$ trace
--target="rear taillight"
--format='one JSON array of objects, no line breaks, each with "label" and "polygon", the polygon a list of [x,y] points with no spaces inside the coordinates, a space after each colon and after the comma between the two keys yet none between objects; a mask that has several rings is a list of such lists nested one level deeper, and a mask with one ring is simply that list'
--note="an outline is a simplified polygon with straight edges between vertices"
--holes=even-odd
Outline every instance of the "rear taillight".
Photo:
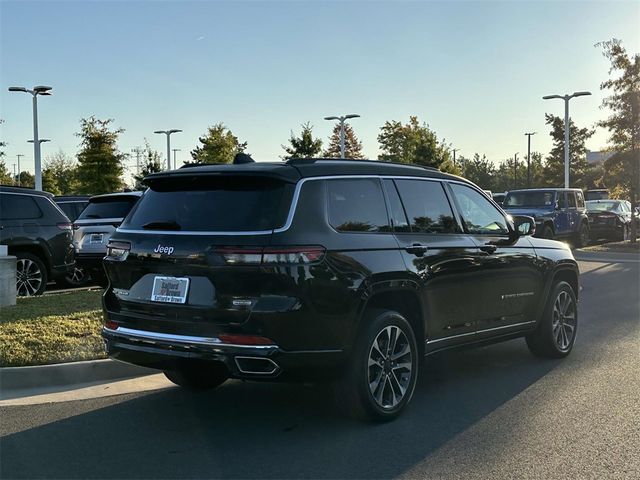
[{"label": "rear taillight", "polygon": [[262,248],[248,247],[225,247],[217,248],[215,251],[227,265],[278,265],[309,264],[316,263],[322,260],[326,251],[325,247],[317,246],[302,246],[298,247],[266,247]]},{"label": "rear taillight", "polygon": [[112,260],[121,261],[125,260],[130,250],[130,243],[126,242],[109,242],[107,246],[107,257]]},{"label": "rear taillight", "polygon": [[59,229],[64,230],[71,230],[72,228],[72,223],[68,222],[60,222],[56,224]]}]

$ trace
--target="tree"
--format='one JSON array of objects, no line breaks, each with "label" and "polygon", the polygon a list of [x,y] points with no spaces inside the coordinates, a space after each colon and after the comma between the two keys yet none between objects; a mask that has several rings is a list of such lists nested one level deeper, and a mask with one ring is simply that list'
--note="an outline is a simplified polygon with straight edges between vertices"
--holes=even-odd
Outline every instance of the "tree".
[{"label": "tree", "polygon": [[223,164],[228,163],[232,163],[236,154],[244,152],[247,146],[247,142],[239,142],[238,138],[221,122],[208,128],[206,133],[198,139],[201,144],[190,152],[193,160],[197,163],[218,163]]},{"label": "tree", "polygon": [[1,155],[0,157],[0,185],[8,185],[13,183],[13,180],[11,172],[8,169],[5,163],[1,158]]},{"label": "tree", "polygon": [[312,132],[313,126],[308,122],[301,125],[302,129],[300,136],[296,137],[292,130],[289,142],[289,146],[281,145],[287,155],[283,156],[282,159],[299,158],[309,158],[318,157],[322,148],[322,139],[314,139]]},{"label": "tree", "polygon": [[20,172],[19,176],[20,182],[19,182],[21,187],[30,188],[32,189],[35,188],[35,176],[29,172],[24,170]]},{"label": "tree", "polygon": [[142,182],[145,176],[154,173],[162,171],[161,154],[157,151],[152,149],[147,139],[144,139],[145,147],[142,153],[143,157],[140,172],[133,176],[135,184],[133,189],[140,190],[144,188]]},{"label": "tree", "polygon": [[[345,158],[354,159],[360,159],[364,158],[362,151],[362,144],[357,137],[352,127],[346,122],[344,126],[345,134]],[[340,158],[341,154],[340,141],[341,136],[340,134],[341,130],[340,123],[335,123],[332,134],[329,139],[329,144],[327,148],[323,153],[323,156],[329,158]]]},{"label": "tree", "polygon": [[464,177],[473,182],[484,189],[493,191],[494,187],[496,171],[494,164],[487,159],[484,154],[481,158],[478,153],[474,153],[473,159],[467,159],[461,155],[459,158],[459,164],[464,166],[463,169],[463,173]]},{"label": "tree", "polygon": [[[3,141],[0,141],[0,161],[5,156],[4,147],[6,147],[7,143]],[[4,120],[2,119],[0,119],[0,124],[1,126],[4,122]],[[6,166],[5,167],[6,169]]]},{"label": "tree", "polygon": [[[612,94],[603,100],[602,107],[610,109],[611,113],[609,117],[599,122],[598,126],[605,128],[610,132],[609,145],[609,150],[617,152],[605,161],[605,181],[622,195],[628,195],[633,206],[636,205],[640,188],[640,177],[639,173],[640,153],[640,54],[629,55],[620,40],[613,39],[596,45],[603,48],[603,54],[610,62],[609,76],[616,72],[617,77],[612,77],[601,84],[601,90],[609,90]],[[636,222],[631,222],[631,241],[635,243],[637,238]]]},{"label": "tree", "polygon": [[411,163],[438,168],[447,171],[456,171],[450,159],[449,149],[444,142],[438,140],[436,135],[425,123],[420,124],[416,116],[411,116],[407,125],[397,121],[387,121],[381,128],[377,138],[382,152],[379,156],[380,160],[404,163]]},{"label": "tree", "polygon": [[116,143],[120,134],[125,131],[121,128],[111,129],[112,119],[102,120],[92,117],[80,119],[81,131],[75,135],[81,138],[80,146],[81,150],[78,154],[77,178],[79,185],[79,193],[92,194],[99,194],[117,191],[123,187],[122,175],[124,171],[123,161],[126,156],[118,150]]},{"label": "tree", "polygon": [[59,195],[66,195],[75,194],[78,188],[77,171],[77,167],[73,159],[60,150],[56,153],[45,158],[44,165],[45,167],[42,172],[43,180],[43,190]]},{"label": "tree", "polygon": [[[553,147],[546,159],[544,175],[544,181],[550,186],[559,187],[564,185],[564,121],[561,117],[549,114],[545,114],[546,124],[551,126],[551,130],[550,135],[553,140]],[[570,118],[569,120],[570,154],[569,162],[570,168],[570,186],[575,187],[585,187],[583,183],[585,174],[589,167],[586,157],[586,152],[585,141],[594,134],[594,130],[586,128],[579,129]]]}]

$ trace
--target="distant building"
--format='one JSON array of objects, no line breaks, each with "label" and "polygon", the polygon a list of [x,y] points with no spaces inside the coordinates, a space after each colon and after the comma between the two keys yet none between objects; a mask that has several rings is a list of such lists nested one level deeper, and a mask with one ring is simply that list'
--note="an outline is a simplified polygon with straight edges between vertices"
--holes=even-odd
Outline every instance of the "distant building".
[{"label": "distant building", "polygon": [[602,163],[616,153],[614,152],[588,151],[586,155],[587,162],[590,164],[598,164]]}]

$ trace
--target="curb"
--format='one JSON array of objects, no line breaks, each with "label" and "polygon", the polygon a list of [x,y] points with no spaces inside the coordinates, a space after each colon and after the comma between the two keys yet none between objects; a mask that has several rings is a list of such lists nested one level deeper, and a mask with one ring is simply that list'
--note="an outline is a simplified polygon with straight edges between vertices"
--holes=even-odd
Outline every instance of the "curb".
[{"label": "curb", "polygon": [[576,260],[589,261],[619,263],[636,263],[640,262],[640,256],[638,253],[618,252],[585,251],[577,249],[572,251]]},{"label": "curb", "polygon": [[84,361],[38,366],[12,367],[0,367],[0,389],[5,392],[11,390],[25,390],[46,387],[57,387],[88,383],[123,379],[154,374],[159,371],[108,359],[102,360]]}]

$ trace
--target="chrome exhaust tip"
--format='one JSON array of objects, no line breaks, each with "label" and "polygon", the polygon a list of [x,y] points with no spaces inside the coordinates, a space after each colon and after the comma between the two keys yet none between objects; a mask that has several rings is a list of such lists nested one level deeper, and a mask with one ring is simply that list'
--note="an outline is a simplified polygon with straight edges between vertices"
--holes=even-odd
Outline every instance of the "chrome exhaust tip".
[{"label": "chrome exhaust tip", "polygon": [[263,375],[270,375],[276,373],[280,367],[275,362],[268,358],[259,357],[237,356],[234,359],[237,367],[240,372],[244,374]]}]

